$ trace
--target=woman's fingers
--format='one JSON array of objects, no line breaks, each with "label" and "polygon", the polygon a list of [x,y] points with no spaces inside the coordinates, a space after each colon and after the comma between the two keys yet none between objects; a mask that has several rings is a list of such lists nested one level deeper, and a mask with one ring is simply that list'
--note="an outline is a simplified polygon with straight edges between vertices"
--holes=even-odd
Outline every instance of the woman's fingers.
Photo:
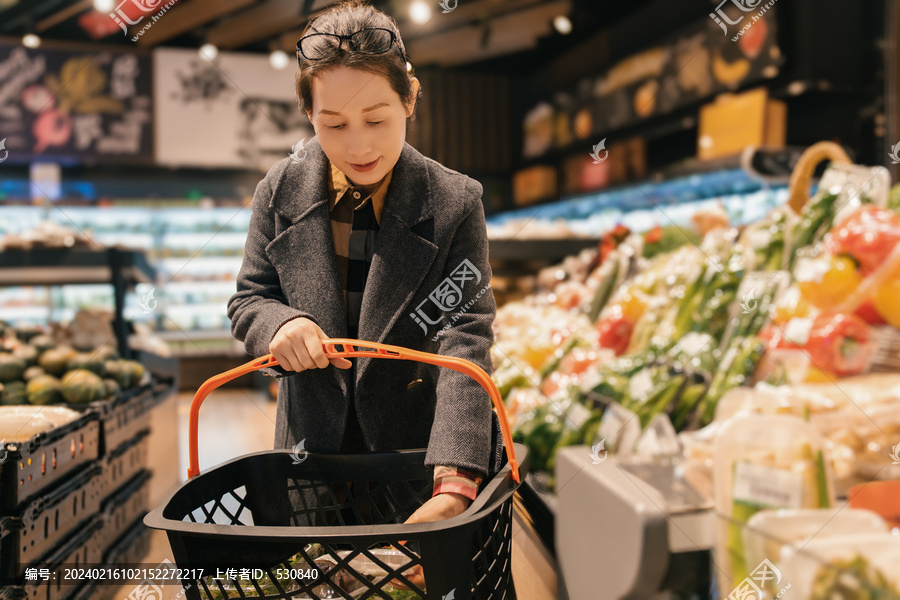
[{"label": "woman's fingers", "polygon": [[333,365],[338,368],[347,369],[351,367],[353,363],[345,358],[330,358],[326,356],[322,343],[328,337],[317,324],[307,318],[299,318],[287,322],[278,332],[270,345],[269,350],[283,368],[290,371],[302,371],[307,369],[324,368]]},{"label": "woman's fingers", "polygon": [[340,357],[336,358],[331,358],[330,360],[331,364],[338,368],[344,369],[348,369],[352,366],[352,362],[345,358]]},{"label": "woman's fingers", "polygon": [[309,356],[315,367],[322,368],[327,367],[330,363],[329,359],[325,355],[324,349],[322,345],[322,340],[327,338],[323,331],[317,325],[313,324],[314,329],[304,339],[305,347]]}]

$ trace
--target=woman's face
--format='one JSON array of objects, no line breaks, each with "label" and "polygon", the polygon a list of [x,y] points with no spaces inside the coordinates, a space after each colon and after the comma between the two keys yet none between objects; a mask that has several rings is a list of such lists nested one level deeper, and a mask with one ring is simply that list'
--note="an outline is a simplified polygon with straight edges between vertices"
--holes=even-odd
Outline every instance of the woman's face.
[{"label": "woman's face", "polygon": [[[407,117],[412,113],[413,105],[405,105],[383,76],[342,66],[329,69],[314,78],[312,87],[313,109],[307,113],[327,158],[342,171],[353,184],[364,186],[378,182],[393,168],[400,156],[405,140]],[[414,95],[418,88],[418,79],[412,79]]]}]

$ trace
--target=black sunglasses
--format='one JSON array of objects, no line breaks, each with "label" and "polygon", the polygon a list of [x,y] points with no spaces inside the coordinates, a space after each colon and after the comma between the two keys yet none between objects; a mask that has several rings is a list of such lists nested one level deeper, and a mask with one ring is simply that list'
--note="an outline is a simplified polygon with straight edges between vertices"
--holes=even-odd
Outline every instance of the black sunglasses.
[{"label": "black sunglasses", "polygon": [[[314,61],[326,58],[329,53],[342,47],[344,40],[348,41],[350,51],[368,54],[383,54],[391,50],[397,40],[396,36],[392,31],[382,28],[366,28],[348,35],[342,35],[326,33],[315,33],[307,35],[300,39],[296,44],[298,64],[302,64],[302,59]],[[407,60],[398,44],[397,46],[402,58]]]}]

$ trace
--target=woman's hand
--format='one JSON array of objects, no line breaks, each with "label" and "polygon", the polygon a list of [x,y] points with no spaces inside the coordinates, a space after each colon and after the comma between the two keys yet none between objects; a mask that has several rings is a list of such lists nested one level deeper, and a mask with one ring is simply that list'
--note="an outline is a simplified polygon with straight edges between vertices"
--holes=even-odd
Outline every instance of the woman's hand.
[{"label": "woman's hand", "polygon": [[299,317],[289,321],[279,328],[269,346],[269,351],[282,367],[286,370],[299,372],[307,369],[324,368],[331,364],[338,368],[346,369],[351,367],[352,363],[347,358],[328,358],[323,350],[322,340],[329,338],[316,323],[304,317]]},{"label": "woman's hand", "polygon": [[[457,516],[466,510],[472,501],[463,495],[451,492],[438,494],[430,499],[412,514],[405,522],[407,524],[439,521]],[[402,574],[412,583],[423,589],[425,588],[424,574],[421,565],[417,565]],[[391,583],[395,588],[404,589],[409,589],[405,584],[395,579]],[[405,540],[399,543],[405,545]]]}]

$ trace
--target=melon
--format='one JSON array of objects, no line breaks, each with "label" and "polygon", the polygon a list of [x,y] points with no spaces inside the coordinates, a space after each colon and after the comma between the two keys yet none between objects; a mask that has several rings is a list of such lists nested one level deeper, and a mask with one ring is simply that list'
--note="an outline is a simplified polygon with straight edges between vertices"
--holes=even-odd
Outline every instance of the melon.
[{"label": "melon", "polygon": [[21,379],[26,367],[26,363],[22,359],[17,357],[10,353],[4,352],[0,354],[0,382],[11,382]]},{"label": "melon", "polygon": [[105,375],[104,360],[95,353],[87,352],[80,352],[73,355],[67,362],[66,370],[86,369],[91,371],[102,377]]},{"label": "melon", "polygon": [[39,353],[38,349],[32,345],[28,344],[22,344],[12,352],[12,355],[24,361],[27,367],[32,366],[37,364]]},{"label": "melon", "polygon": [[14,381],[3,384],[3,394],[1,399],[0,397],[0,404],[5,405],[23,405],[27,404],[27,396],[25,383],[20,381]]},{"label": "melon", "polygon": [[102,378],[92,371],[85,369],[75,369],[65,373],[61,380],[60,392],[66,401],[72,403],[87,403],[106,398],[106,387]]},{"label": "melon", "polygon": [[107,344],[95,350],[94,353],[97,358],[103,361],[114,359],[118,359],[119,355],[115,347],[111,344]]},{"label": "melon", "polygon": [[145,368],[140,362],[132,360],[126,360],[125,363],[129,373],[129,381],[130,387],[138,386],[145,372]]},{"label": "melon", "polygon": [[76,353],[70,348],[61,346],[59,347],[50,349],[43,352],[38,359],[38,363],[49,375],[60,376],[66,372],[69,359]]},{"label": "melon", "polygon": [[31,339],[29,343],[37,349],[40,354],[47,350],[57,347],[57,343],[50,335],[42,334]]},{"label": "melon", "polygon": [[121,388],[116,380],[109,378],[105,378],[104,383],[106,387],[107,397],[112,398],[118,397],[121,393]]},{"label": "melon", "polygon": [[23,375],[23,379],[27,382],[35,378],[46,374],[43,368],[37,365],[27,367]]},{"label": "melon", "polygon": [[29,325],[20,327],[14,329],[17,339],[26,343],[33,338],[43,333],[42,329],[36,325]]},{"label": "melon", "polygon": [[29,381],[26,385],[27,398],[29,403],[35,405],[43,405],[55,403],[61,401],[60,386],[60,382],[57,378],[50,375],[41,375]]}]

